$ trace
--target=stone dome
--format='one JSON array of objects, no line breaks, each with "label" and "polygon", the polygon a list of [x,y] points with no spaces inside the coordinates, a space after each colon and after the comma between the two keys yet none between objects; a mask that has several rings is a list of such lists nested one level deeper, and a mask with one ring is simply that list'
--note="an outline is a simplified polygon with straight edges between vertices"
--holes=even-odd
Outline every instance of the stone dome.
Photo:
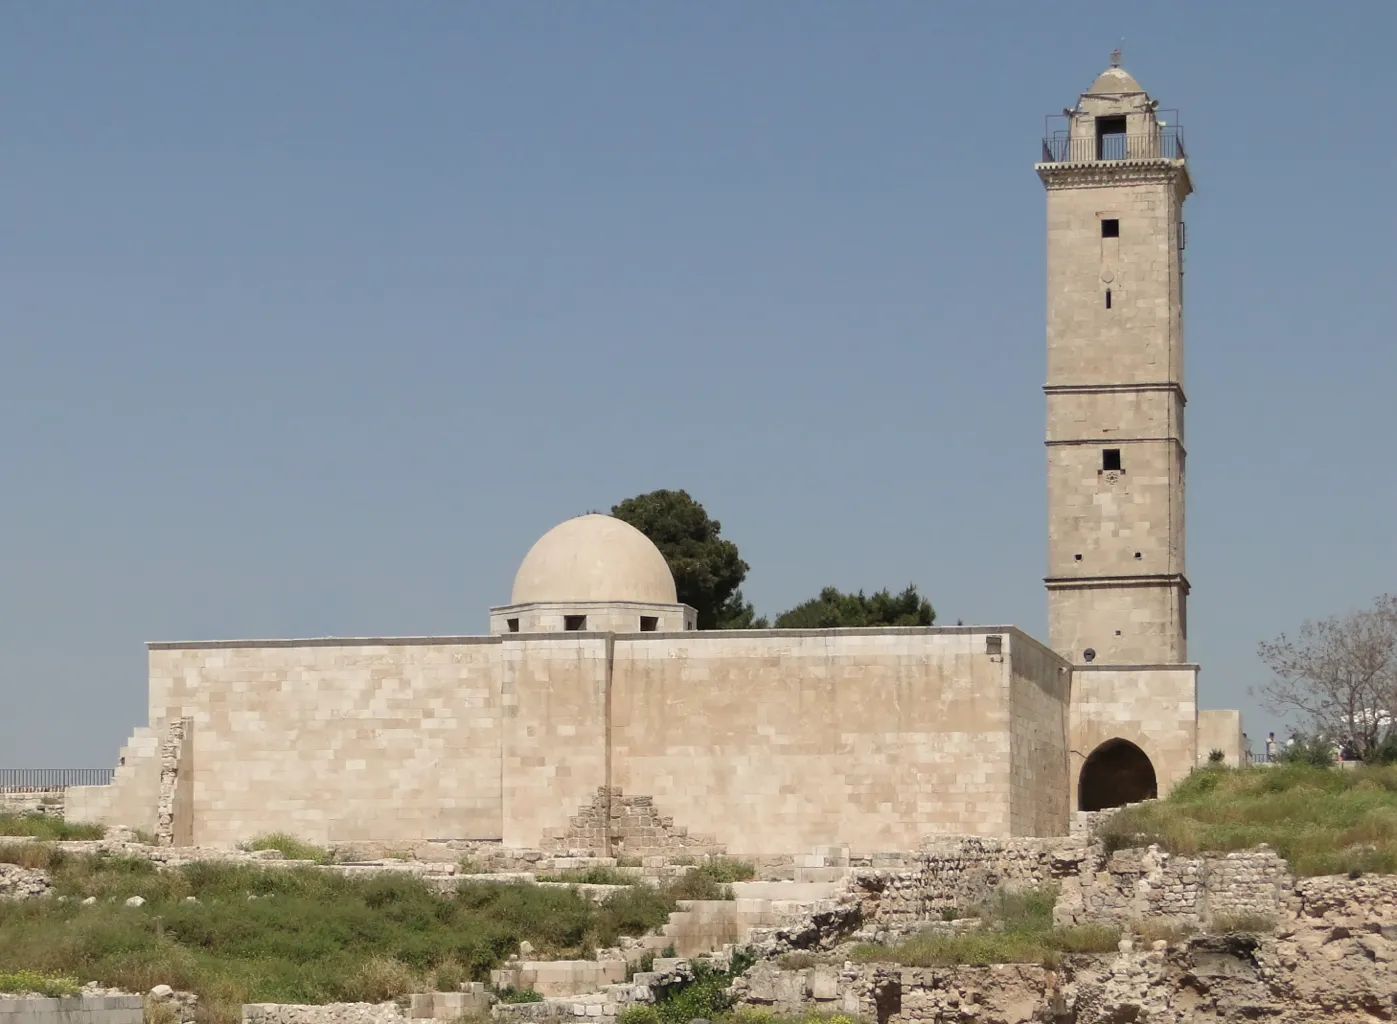
[{"label": "stone dome", "polygon": [[527,553],[516,574],[510,604],[545,602],[607,603],[623,601],[673,605],[678,603],[674,578],[661,552],[644,534],[624,521],[609,515],[589,514],[567,520],[545,533]]},{"label": "stone dome", "polygon": [[1144,90],[1130,74],[1118,66],[1113,65],[1101,73],[1087,91],[1087,95],[1142,93]]}]

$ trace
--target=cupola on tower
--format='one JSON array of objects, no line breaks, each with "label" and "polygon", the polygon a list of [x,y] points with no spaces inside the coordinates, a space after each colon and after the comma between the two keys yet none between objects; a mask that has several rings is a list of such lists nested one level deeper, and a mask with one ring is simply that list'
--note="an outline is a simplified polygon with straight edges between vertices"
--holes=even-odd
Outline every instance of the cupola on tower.
[{"label": "cupola on tower", "polygon": [[1119,64],[1119,52],[1072,109],[1050,118],[1037,171],[1047,191],[1047,427],[1049,644],[1077,665],[1168,665],[1186,662],[1187,612],[1184,530],[1184,422],[1182,296],[1184,243],[1183,203],[1192,190],[1180,125]]}]

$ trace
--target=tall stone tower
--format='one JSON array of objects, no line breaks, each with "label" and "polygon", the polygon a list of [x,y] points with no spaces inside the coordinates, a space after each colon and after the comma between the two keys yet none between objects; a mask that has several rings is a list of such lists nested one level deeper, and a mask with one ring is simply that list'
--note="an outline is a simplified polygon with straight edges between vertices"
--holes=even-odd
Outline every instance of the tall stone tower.
[{"label": "tall stone tower", "polygon": [[1047,449],[1049,532],[1049,645],[1075,664],[1161,666],[1186,662],[1188,583],[1185,573],[1182,289],[1184,244],[1183,203],[1192,190],[1180,128],[1119,64],[1119,54],[1044,139],[1043,158],[1035,167],[1047,191]]}]

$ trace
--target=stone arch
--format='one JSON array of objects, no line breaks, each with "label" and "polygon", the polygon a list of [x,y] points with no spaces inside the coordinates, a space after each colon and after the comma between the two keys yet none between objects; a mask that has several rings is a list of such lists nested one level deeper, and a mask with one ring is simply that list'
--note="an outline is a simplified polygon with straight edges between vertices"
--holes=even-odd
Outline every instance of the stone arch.
[{"label": "stone arch", "polygon": [[1155,798],[1158,793],[1155,769],[1148,756],[1139,746],[1125,739],[1115,738],[1101,743],[1086,759],[1081,770],[1078,787],[1078,809],[1084,811],[1095,811]]}]

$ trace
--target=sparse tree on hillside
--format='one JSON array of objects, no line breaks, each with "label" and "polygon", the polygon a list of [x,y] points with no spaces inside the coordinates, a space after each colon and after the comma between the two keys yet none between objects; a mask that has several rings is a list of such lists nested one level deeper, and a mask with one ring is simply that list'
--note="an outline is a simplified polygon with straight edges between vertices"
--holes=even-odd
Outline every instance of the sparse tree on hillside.
[{"label": "sparse tree on hillside", "polygon": [[697,609],[698,629],[763,628],[767,622],[755,616],[753,606],[744,600],[740,587],[749,569],[733,542],[720,537],[721,523],[709,517],[704,507],[684,491],[662,489],[624,500],[612,508],[611,514],[631,524],[647,536],[663,554],[675,578],[678,600]]},{"label": "sparse tree on hillside", "polygon": [[1285,634],[1259,645],[1259,655],[1273,673],[1273,678],[1258,689],[1267,707],[1277,713],[1300,712],[1313,732],[1352,744],[1362,761],[1375,759],[1393,733],[1393,713],[1397,711],[1397,598],[1385,594],[1364,610],[1317,621],[1306,621],[1293,639]]},{"label": "sparse tree on hillside", "polygon": [[911,585],[895,596],[887,588],[867,597],[862,590],[855,594],[842,592],[833,587],[824,588],[818,597],[803,603],[777,617],[774,624],[778,628],[821,628],[887,626],[931,626],[935,619],[935,612],[930,602],[919,595],[915,585]]}]

